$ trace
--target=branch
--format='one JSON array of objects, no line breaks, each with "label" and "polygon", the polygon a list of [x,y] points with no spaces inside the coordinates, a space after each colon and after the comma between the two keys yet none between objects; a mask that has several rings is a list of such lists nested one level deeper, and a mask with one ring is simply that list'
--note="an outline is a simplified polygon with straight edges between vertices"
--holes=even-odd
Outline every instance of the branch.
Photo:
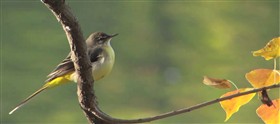
[{"label": "branch", "polygon": [[86,46],[81,29],[76,19],[70,11],[68,5],[65,5],[65,0],[42,0],[43,3],[50,9],[61,24],[65,32],[70,45],[71,52],[72,52],[71,57],[74,64],[76,73],[79,75],[78,82],[78,89],[77,91],[79,102],[87,118],[90,123],[102,124],[106,123],[141,123],[153,121],[173,116],[184,113],[190,112],[197,109],[216,103],[233,98],[244,95],[257,92],[268,89],[279,88],[280,84],[276,84],[271,86],[260,88],[245,92],[240,93],[225,97],[216,99],[189,107],[161,114],[156,116],[144,118],[134,119],[129,120],[113,118],[108,115],[104,113],[99,109],[97,105],[97,101],[92,88],[94,87],[93,83],[94,83],[92,76],[91,68],[89,59],[86,53]]},{"label": "branch", "polygon": [[105,121],[96,116],[97,115],[87,110],[94,110],[97,103],[96,98],[92,89],[93,87],[93,81],[90,63],[89,58],[86,53],[86,46],[81,29],[76,18],[75,17],[71,12],[69,7],[65,4],[65,0],[41,0],[52,12],[61,24],[66,34],[68,41],[70,45],[71,53],[71,58],[74,64],[75,70],[78,75],[79,75],[78,80],[78,87],[77,91],[79,102],[87,118],[90,123],[105,123]]},{"label": "branch", "polygon": [[123,119],[119,119],[113,118],[109,116],[102,114],[102,112],[98,109],[99,112],[96,114],[99,114],[100,117],[110,122],[119,123],[142,123],[149,122],[162,119],[165,118],[177,115],[184,113],[190,112],[197,109],[223,101],[237,97],[249,94],[258,92],[269,89],[279,88],[280,86],[280,84],[275,84],[273,85],[256,89],[249,91],[244,92],[231,95],[226,97],[220,98],[205,102],[199,104],[186,108],[176,110],[165,113],[151,117],[142,118],[136,119],[127,120]]}]

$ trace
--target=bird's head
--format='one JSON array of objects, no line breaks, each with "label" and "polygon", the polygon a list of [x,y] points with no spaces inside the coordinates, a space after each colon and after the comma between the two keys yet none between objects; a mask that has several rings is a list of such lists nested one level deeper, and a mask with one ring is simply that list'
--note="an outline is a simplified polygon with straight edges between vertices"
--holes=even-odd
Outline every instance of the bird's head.
[{"label": "bird's head", "polygon": [[109,43],[113,36],[114,37],[118,35],[118,34],[109,35],[105,33],[101,32],[95,32],[91,34],[86,41],[87,45],[90,46],[105,45],[109,45]]}]

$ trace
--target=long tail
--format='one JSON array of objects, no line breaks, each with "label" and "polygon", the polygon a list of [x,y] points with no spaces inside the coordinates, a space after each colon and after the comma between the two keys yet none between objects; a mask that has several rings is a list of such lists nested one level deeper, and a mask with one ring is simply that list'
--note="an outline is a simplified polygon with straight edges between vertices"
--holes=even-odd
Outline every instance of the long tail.
[{"label": "long tail", "polygon": [[30,100],[37,95],[49,87],[45,85],[46,86],[44,86],[32,94],[23,101],[16,106],[13,110],[8,113],[11,114],[20,108],[27,103],[28,103],[29,99]]}]

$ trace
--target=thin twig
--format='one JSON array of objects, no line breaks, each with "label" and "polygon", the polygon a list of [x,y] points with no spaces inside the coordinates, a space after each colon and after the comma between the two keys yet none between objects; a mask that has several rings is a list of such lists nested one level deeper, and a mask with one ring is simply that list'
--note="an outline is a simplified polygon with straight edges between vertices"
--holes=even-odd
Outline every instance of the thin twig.
[{"label": "thin twig", "polygon": [[270,89],[279,88],[280,86],[280,84],[277,84],[273,85],[266,87],[255,89],[248,91],[231,95],[226,97],[220,98],[205,102],[199,104],[186,108],[176,110],[165,113],[151,117],[142,118],[136,119],[129,119],[131,120],[125,119],[119,119],[113,118],[103,113],[102,111],[98,110],[98,112],[97,114],[104,119],[110,121],[108,122],[121,123],[142,123],[149,122],[162,119],[165,118],[177,115],[184,113],[190,112],[197,109],[223,101],[237,97],[245,95],[252,93],[255,93],[263,90]]}]

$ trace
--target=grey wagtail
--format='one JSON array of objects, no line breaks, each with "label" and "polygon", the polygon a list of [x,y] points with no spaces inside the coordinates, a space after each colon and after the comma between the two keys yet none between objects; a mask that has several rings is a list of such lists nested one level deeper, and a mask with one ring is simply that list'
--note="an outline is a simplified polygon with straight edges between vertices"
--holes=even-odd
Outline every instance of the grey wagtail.
[{"label": "grey wagtail", "polygon": [[[116,36],[119,34],[108,35],[102,32],[95,32],[90,35],[86,41],[87,48],[87,52],[91,62],[92,70],[93,77],[94,81],[100,80],[101,79],[109,73],[111,72],[114,62],[115,58],[115,54],[113,49],[110,44],[110,39],[111,41],[112,37]],[[44,82],[46,82],[42,87],[28,97],[19,104],[11,111],[8,113],[11,114],[24,105],[32,98],[47,89],[61,85],[71,81],[77,82],[77,75],[75,72],[74,65],[71,59],[71,53],[69,53],[69,55],[51,72],[47,77],[48,79]]]}]

